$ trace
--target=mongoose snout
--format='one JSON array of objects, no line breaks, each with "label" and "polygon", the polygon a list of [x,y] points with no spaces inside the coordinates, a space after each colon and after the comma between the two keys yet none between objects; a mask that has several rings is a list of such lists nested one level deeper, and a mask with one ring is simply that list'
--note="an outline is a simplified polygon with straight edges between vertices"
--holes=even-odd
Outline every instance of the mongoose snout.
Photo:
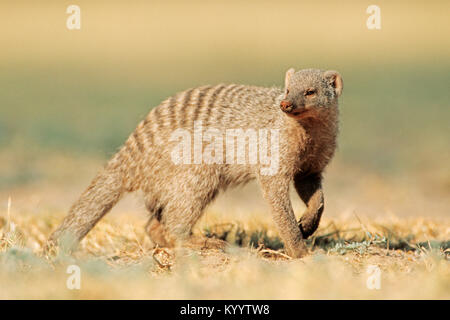
[{"label": "mongoose snout", "polygon": [[280,107],[282,111],[288,113],[292,112],[295,108],[292,102],[288,100],[282,100],[280,104]]},{"label": "mongoose snout", "polygon": [[296,116],[304,114],[309,108],[306,107],[302,105],[303,106],[298,106],[290,101],[288,100],[282,100],[280,104],[280,106],[281,110],[287,114],[292,116]]}]

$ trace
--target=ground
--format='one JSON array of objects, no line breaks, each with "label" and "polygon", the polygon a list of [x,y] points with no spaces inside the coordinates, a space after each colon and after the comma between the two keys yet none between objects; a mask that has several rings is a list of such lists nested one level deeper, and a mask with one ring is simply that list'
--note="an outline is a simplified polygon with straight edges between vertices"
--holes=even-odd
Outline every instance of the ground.
[{"label": "ground", "polygon": [[[46,193],[33,188],[14,192],[9,208],[5,206],[0,219],[0,299],[23,298],[80,298],[195,299],[368,299],[431,298],[450,299],[450,225],[444,208],[431,216],[419,216],[418,212],[410,211],[404,216],[388,209],[382,210],[370,203],[371,194],[387,188],[392,192],[392,184],[384,184],[383,179],[377,179],[378,188],[373,180],[349,193],[330,182],[327,186],[330,200],[318,231],[308,240],[309,255],[301,259],[292,259],[284,253],[283,246],[268,212],[254,185],[227,193],[209,208],[195,229],[195,233],[226,240],[231,245],[226,251],[154,248],[144,231],[145,215],[139,195],[127,198],[89,233],[73,257],[62,254],[52,260],[43,256],[43,246],[50,232],[55,229],[65,213],[57,203],[47,204],[46,196],[61,198],[64,204],[67,198],[76,197],[75,193],[69,196],[66,190],[46,189]],[[69,290],[66,283],[71,274],[66,273],[69,264],[81,267],[81,290]],[[380,289],[372,288],[367,283],[375,275],[374,266],[380,269]],[[296,213],[302,213],[302,205],[293,193],[292,198]],[[349,202],[348,210],[339,209],[339,204],[343,197]],[[335,175],[343,172],[332,166],[329,178],[335,180]],[[369,203],[367,207],[350,202],[353,197],[361,202]],[[427,198],[420,200],[417,195],[415,203],[419,209]],[[381,210],[378,215],[373,215],[369,207]],[[397,206],[407,205],[410,201],[400,202],[396,199]],[[364,180],[372,180],[367,174]]]}]

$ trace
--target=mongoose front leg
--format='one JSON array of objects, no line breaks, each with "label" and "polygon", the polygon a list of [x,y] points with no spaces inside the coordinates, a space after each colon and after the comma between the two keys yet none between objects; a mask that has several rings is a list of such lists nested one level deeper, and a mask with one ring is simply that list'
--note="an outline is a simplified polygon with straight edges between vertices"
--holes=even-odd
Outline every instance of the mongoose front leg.
[{"label": "mongoose front leg", "polygon": [[322,178],[320,173],[316,173],[305,176],[301,174],[296,175],[294,179],[294,183],[297,193],[307,206],[306,210],[300,219],[298,224],[302,234],[305,239],[314,233],[318,227],[324,208],[324,199],[321,182]]},{"label": "mongoose front leg", "polygon": [[273,218],[277,226],[279,232],[284,242],[287,253],[294,258],[299,258],[307,254],[307,249],[303,241],[303,237],[299,228],[294,214],[289,196],[289,179],[277,176],[261,176],[259,180],[264,197],[270,206]]}]

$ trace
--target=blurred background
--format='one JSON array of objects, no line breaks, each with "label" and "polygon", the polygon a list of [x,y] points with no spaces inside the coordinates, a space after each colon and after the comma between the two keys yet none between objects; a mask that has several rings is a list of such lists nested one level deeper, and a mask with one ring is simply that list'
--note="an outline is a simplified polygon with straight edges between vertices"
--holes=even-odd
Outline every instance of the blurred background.
[{"label": "blurred background", "polygon": [[[446,1],[245,1],[75,1],[1,1],[0,9],[0,200],[2,209],[6,208],[7,197],[11,196],[15,210],[34,213],[56,209],[63,214],[101,166],[120,146],[142,118],[165,97],[192,86],[230,82],[268,86],[282,86],[284,74],[289,67],[331,69],[339,70],[344,80],[344,91],[341,101],[341,131],[337,154],[326,174],[327,215],[331,217],[344,214],[448,217],[450,205],[450,26],[449,22],[450,2]],[[233,192],[218,199],[215,210],[259,211],[259,196],[250,185],[245,193]],[[68,30],[66,7],[76,3],[81,9],[81,30]],[[381,8],[381,30],[369,30],[365,24],[369,16],[365,9],[374,3]],[[132,200],[122,206],[128,210],[134,206],[143,212],[140,202]],[[255,195],[254,201],[249,201],[247,194]],[[294,206],[302,206],[295,198]]]}]

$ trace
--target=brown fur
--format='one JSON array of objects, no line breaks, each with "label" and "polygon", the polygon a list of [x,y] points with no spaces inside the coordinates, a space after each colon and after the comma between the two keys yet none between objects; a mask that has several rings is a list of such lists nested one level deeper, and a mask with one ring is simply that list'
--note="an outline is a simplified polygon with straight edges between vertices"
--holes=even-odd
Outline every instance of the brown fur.
[{"label": "brown fur", "polygon": [[[342,80],[337,72],[309,69],[296,72],[291,68],[286,74],[284,91],[277,88],[267,88],[234,84],[230,85],[204,86],[187,90],[167,99],[151,111],[130,136],[118,153],[114,156],[70,209],[69,214],[51,237],[49,243],[60,243],[63,236],[70,238],[69,247],[76,245],[117,202],[124,193],[139,190],[144,191],[146,206],[151,215],[146,229],[154,242],[160,246],[195,245],[222,247],[219,241],[192,238],[191,231],[205,208],[221,190],[257,179],[264,195],[271,208],[272,214],[288,253],[295,258],[307,253],[303,241],[317,229],[323,209],[323,195],[321,186],[322,172],[332,157],[335,149],[338,126],[338,98],[342,90]],[[169,138],[175,129],[182,128],[192,131],[194,121],[202,120],[203,127],[213,127],[221,130],[242,128],[247,129],[275,128],[280,130],[279,149],[279,169],[275,175],[261,175],[260,164],[174,164],[170,155],[176,144]],[[297,224],[289,197],[289,186],[291,181],[308,208]]]}]

